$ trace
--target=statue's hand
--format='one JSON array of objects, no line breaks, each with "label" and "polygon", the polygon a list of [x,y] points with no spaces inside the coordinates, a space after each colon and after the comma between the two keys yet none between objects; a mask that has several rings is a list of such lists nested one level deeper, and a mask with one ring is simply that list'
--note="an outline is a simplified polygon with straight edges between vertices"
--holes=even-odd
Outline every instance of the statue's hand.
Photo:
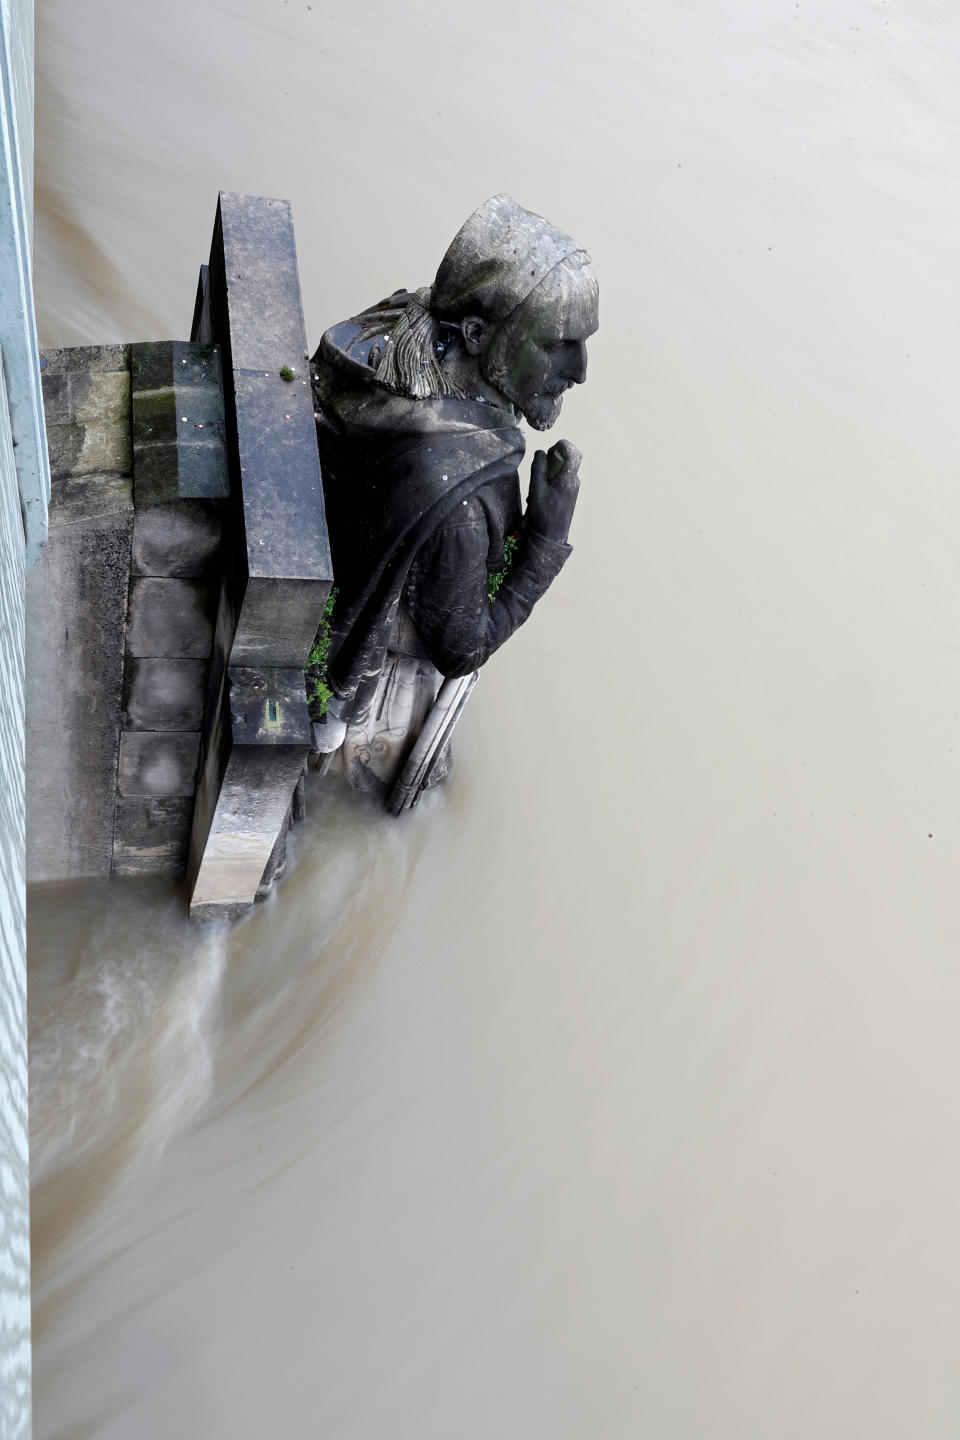
[{"label": "statue's hand", "polygon": [[527,498],[527,514],[532,528],[551,540],[566,542],[579,490],[579,468],[582,456],[576,447],[566,440],[559,440],[547,452],[537,451],[532,459],[530,485]]}]

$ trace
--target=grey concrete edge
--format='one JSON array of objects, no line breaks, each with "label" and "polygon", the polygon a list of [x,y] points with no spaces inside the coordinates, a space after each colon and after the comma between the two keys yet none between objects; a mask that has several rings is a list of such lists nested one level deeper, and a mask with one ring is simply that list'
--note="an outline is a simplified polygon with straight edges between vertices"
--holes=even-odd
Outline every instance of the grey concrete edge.
[{"label": "grey concrete edge", "polygon": [[7,391],[25,540],[25,564],[28,571],[38,556],[47,538],[50,474],[44,421],[38,345],[33,297],[29,214],[21,162],[8,28],[5,23],[0,26],[0,348]]}]

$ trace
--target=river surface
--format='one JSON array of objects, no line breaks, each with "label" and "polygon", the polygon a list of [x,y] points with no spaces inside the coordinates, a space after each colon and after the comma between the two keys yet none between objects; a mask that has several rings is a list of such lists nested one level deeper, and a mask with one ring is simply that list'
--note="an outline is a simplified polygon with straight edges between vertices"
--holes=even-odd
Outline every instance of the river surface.
[{"label": "river surface", "polygon": [[219,188],[288,197],[294,205],[309,337],[396,287],[428,284],[449,239],[478,202],[505,189],[591,249],[603,299],[587,385],[568,397],[558,430],[585,452],[572,560],[529,623],[486,668],[460,727],[453,783],[401,824],[314,784],[280,893],[229,934],[188,930],[178,893],[147,883],[44,887],[31,894],[36,1440],[640,1440],[944,1440],[957,1434],[960,929],[960,502],[957,435],[960,21],[954,0],[494,0],[474,8],[440,3],[38,0],[36,280],[42,341],[68,344],[186,336]]}]

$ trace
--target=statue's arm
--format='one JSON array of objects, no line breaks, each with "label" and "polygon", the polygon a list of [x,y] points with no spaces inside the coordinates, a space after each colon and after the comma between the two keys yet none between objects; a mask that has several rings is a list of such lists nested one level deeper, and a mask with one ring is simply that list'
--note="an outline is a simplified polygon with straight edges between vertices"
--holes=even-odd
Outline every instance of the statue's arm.
[{"label": "statue's arm", "polygon": [[[446,676],[466,675],[478,668],[521,626],[561,569],[572,550],[566,539],[576,497],[576,470],[580,457],[562,442],[547,456],[541,452],[534,458],[527,508],[520,522],[516,552],[494,595],[489,594],[488,564],[491,539],[490,521],[483,500],[475,495],[461,505],[420,550],[411,569],[405,600],[414,625],[432,663]],[[566,469],[561,485],[561,465]]]}]

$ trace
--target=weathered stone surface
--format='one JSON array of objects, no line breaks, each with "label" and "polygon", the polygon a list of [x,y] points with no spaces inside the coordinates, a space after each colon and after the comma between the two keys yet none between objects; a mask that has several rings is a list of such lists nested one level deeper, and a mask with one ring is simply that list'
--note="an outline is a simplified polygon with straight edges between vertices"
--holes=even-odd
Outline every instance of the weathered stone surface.
[{"label": "weathered stone surface", "polygon": [[133,443],[136,447],[152,445],[158,442],[175,443],[177,433],[176,398],[171,382],[165,389],[143,392],[132,391],[132,410],[131,419]]},{"label": "weathered stone surface", "polygon": [[191,734],[139,731],[127,731],[121,733],[117,789],[120,796],[193,796],[195,786],[199,749],[199,733]]},{"label": "weathered stone surface", "polygon": [[169,504],[179,500],[179,458],[176,442],[172,439],[169,443],[139,447],[134,451],[133,462],[136,505],[139,511],[156,504]]},{"label": "weathered stone surface", "polygon": [[291,818],[290,812],[281,827],[257,889],[255,899],[260,902],[267,899],[275,882],[281,878],[286,866],[287,840]]},{"label": "weathered stone surface", "polygon": [[213,574],[217,568],[223,529],[223,518],[220,506],[216,502],[184,501],[177,503],[140,508],[135,512],[133,538],[132,574],[146,576],[199,577]]},{"label": "weathered stone surface", "polygon": [[179,875],[183,871],[188,844],[192,810],[192,799],[188,797],[136,797],[118,796],[116,804],[116,820],[113,853],[113,873],[120,875],[153,874]]},{"label": "weathered stone surface", "polygon": [[155,504],[166,504],[179,499],[217,499],[227,496],[227,484],[222,443],[213,429],[204,432],[211,439],[201,438],[199,423],[192,427],[197,433],[191,437],[185,435],[171,441],[135,447],[134,468],[136,480],[136,501],[138,508]]},{"label": "weathered stone surface", "polygon": [[301,744],[310,748],[311,736],[303,673],[300,669],[260,669],[230,666],[228,681],[228,700],[233,744],[238,745],[280,745]]},{"label": "weathered stone surface", "polygon": [[27,580],[27,661],[28,875],[32,881],[110,874],[123,670],[124,634],[133,517],[129,481],[93,476],[85,480],[53,486],[50,539]]},{"label": "weathered stone surface", "polygon": [[245,913],[253,902],[290,809],[293,792],[307,757],[305,746],[238,746],[233,749],[220,787],[216,812],[206,840],[191,899],[191,917],[199,919],[233,919]]},{"label": "weathered stone surface", "polygon": [[216,346],[169,342],[153,342],[131,345],[132,427],[137,508],[179,499],[225,499],[229,494],[224,425],[224,411],[219,352]]},{"label": "weathered stone surface", "polygon": [[45,388],[44,399],[46,405],[46,385],[51,377],[75,373],[123,371],[129,372],[130,344],[64,347],[46,347],[41,350],[41,363],[43,382]]},{"label": "weathered stone surface", "polygon": [[209,662],[202,660],[127,657],[123,686],[123,729],[128,730],[197,731],[201,728],[206,692]]},{"label": "weathered stone surface", "polygon": [[126,642],[127,654],[141,657],[185,657],[203,659],[209,657],[213,631],[211,615],[216,596],[208,582],[192,579],[146,577],[133,580],[130,587]]},{"label": "weathered stone surface", "polygon": [[305,778],[305,771],[300,777],[294,792],[291,817],[294,822],[302,822],[306,817]]},{"label": "weathered stone surface", "polygon": [[131,473],[129,346],[105,346],[43,351],[42,356],[42,379],[52,479],[98,472]]},{"label": "weathered stone surface", "polygon": [[[332,581],[291,213],[288,202],[222,193],[214,231],[209,270],[201,273],[193,339],[221,345],[233,507],[244,550],[232,560],[219,611],[213,653],[212,699],[206,717],[189,868],[193,885],[192,914],[241,914],[255,899],[286,819],[311,744],[302,673]],[[292,383],[280,375],[286,366],[296,373]]]},{"label": "weathered stone surface", "polygon": [[[239,615],[231,655],[234,665],[303,666],[313,642],[332,579],[291,210],[287,201],[222,193],[218,206],[205,297],[198,323],[198,337],[221,344],[233,490],[241,510],[245,551],[235,577]],[[291,384],[280,377],[285,365],[297,373]]]},{"label": "weathered stone surface", "polygon": [[[214,429],[205,427],[205,422],[193,420],[184,421],[181,413],[181,431],[178,442],[178,495],[185,499],[211,499],[224,498],[230,493],[224,445],[221,438],[213,439]],[[204,430],[209,439],[199,437],[199,430]],[[193,431],[192,436],[185,430],[188,423]]]},{"label": "weathered stone surface", "polygon": [[316,634],[314,619],[318,613],[321,617],[330,589],[330,581],[301,581],[251,576],[247,581],[241,615],[230,652],[231,661],[237,665],[258,666],[304,667]]},{"label": "weathered stone surface", "polygon": [[111,472],[106,474],[93,474],[67,478],[52,482],[49,521],[51,530],[82,521],[132,511],[132,481],[130,477]]}]

